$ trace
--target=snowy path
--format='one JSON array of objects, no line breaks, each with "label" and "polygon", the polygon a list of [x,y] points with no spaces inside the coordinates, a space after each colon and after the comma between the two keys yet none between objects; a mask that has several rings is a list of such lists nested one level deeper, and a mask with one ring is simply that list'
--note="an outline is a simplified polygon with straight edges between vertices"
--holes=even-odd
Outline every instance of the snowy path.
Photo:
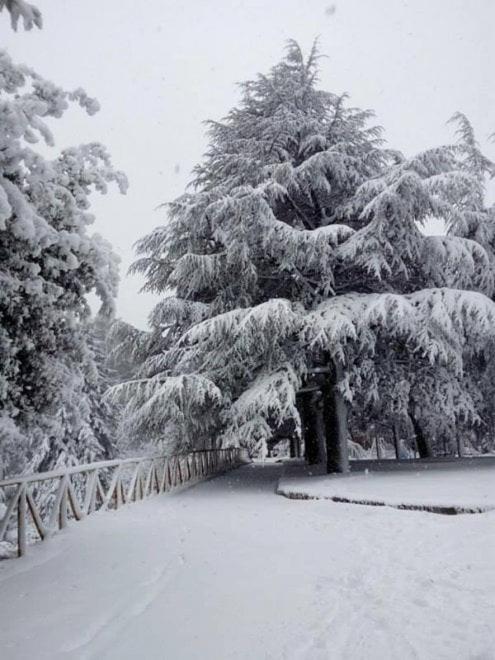
[{"label": "snowy path", "polygon": [[487,660],[495,658],[495,512],[451,517],[419,512],[331,503],[327,501],[295,501],[274,495],[280,468],[274,466],[248,466],[177,495],[158,497],[117,512],[99,514],[69,529],[50,542],[33,548],[28,558],[0,563],[0,657],[5,660],[76,658],[165,660],[366,659],[465,659]]}]

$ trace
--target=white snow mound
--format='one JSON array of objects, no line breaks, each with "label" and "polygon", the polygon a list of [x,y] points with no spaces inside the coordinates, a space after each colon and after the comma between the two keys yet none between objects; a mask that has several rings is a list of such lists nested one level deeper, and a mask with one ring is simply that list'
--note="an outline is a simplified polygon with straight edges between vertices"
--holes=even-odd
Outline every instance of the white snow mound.
[{"label": "white snow mound", "polygon": [[383,469],[383,464],[376,464],[376,472],[371,461],[364,471],[343,475],[316,474],[310,470],[298,468],[290,470],[280,479],[277,493],[295,499],[328,499],[338,502],[347,502],[374,505],[385,505],[408,509],[422,509],[440,513],[481,513],[495,508],[495,463],[490,460],[468,460],[458,463],[429,463],[421,464],[416,462],[398,469],[388,471]]}]

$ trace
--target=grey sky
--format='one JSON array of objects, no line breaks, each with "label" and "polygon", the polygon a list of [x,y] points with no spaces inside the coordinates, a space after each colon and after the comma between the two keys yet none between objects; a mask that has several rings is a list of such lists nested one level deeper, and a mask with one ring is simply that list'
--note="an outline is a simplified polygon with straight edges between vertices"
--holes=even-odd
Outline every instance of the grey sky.
[{"label": "grey sky", "polygon": [[118,312],[124,319],[143,328],[155,297],[137,293],[143,281],[125,274],[133,258],[132,243],[164,220],[164,212],[154,208],[181,193],[205,147],[203,119],[222,117],[239,98],[235,83],[252,77],[280,60],[286,39],[294,38],[307,50],[319,34],[321,51],[329,57],[321,62],[321,87],[338,93],[348,91],[352,105],[374,109],[390,145],[408,154],[451,140],[451,129],[444,124],[457,109],[468,114],[487,153],[495,159],[495,144],[487,144],[487,135],[495,131],[495,39],[495,0],[485,0],[203,0],[37,0],[44,15],[45,28],[40,32],[11,34],[5,14],[0,17],[1,42],[15,59],[29,64],[46,77],[67,88],[82,86],[101,101],[102,111],[90,119],[76,108],[54,126],[58,147],[98,140],[107,145],[116,166],[127,173],[131,186],[125,198],[113,191],[103,198],[94,197],[95,229],[109,239],[122,259]]}]

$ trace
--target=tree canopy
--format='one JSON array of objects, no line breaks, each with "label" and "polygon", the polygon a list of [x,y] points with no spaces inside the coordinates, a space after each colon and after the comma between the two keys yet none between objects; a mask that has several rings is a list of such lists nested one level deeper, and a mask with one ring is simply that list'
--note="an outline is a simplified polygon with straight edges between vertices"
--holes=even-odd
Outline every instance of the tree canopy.
[{"label": "tree canopy", "polygon": [[[493,292],[493,210],[484,207],[484,175],[493,173],[493,165],[480,154],[467,118],[456,114],[459,143],[431,149],[409,158],[384,146],[382,128],[372,125],[373,113],[348,106],[348,98],[318,89],[319,56],[315,45],[306,59],[295,42],[290,41],[284,59],[269,72],[241,85],[242,101],[221,121],[208,123],[210,143],[189,190],[168,206],[168,221],[136,244],[139,257],[132,269],[146,276],[145,288],[165,296],[153,312],[151,337],[140,335],[141,363],[134,380],[114,389],[113,395],[126,400],[134,434],[142,430],[168,439],[178,447],[200,446],[213,436],[220,442],[264,443],[288,422],[300,431],[296,394],[315,364],[331,364],[335,387],[350,401],[372,386],[368,399],[391,399],[391,390],[404,380],[402,414],[420,415],[420,425],[434,410],[446,410],[471,354],[483,352],[492,333],[495,309],[489,297]],[[426,236],[420,229],[432,217],[443,219],[449,232],[443,237]],[[410,400],[420,373],[424,399],[420,413],[413,412]],[[398,381],[384,385],[386,371]],[[409,371],[400,370],[406,359]]]}]

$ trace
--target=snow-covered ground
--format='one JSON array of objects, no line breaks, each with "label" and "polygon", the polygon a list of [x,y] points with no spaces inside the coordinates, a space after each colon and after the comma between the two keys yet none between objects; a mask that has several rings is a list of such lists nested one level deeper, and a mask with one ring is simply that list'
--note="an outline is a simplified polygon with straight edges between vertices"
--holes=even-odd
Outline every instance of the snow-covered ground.
[{"label": "snow-covered ground", "polygon": [[116,512],[101,513],[69,528],[52,540],[33,548],[25,559],[0,562],[0,657],[4,660],[56,660],[60,658],[175,660],[381,659],[486,659],[495,658],[495,513],[455,516],[308,500],[292,500],[274,495],[281,469],[277,465],[250,465],[176,495],[157,497]]},{"label": "snow-covered ground", "polygon": [[387,462],[360,462],[362,471],[349,475],[329,475],[311,474],[311,469],[301,466],[291,469],[280,479],[278,492],[289,497],[304,497],[350,501],[360,503],[386,504],[391,506],[420,507],[472,512],[495,509],[495,460],[486,458],[449,461],[415,462],[403,464],[393,461],[388,467]]}]

